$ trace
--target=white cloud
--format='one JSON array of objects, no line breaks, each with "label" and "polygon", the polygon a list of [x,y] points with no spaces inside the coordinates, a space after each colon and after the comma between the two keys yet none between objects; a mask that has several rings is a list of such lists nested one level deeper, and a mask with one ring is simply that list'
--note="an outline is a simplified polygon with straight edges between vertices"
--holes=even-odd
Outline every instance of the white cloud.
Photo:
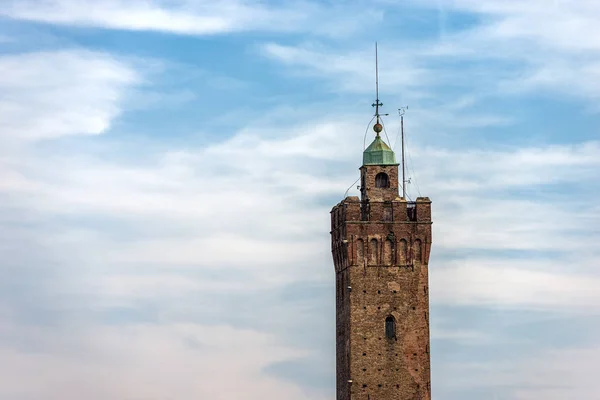
[{"label": "white cloud", "polygon": [[600,356],[600,346],[596,345],[591,347],[583,347],[579,346],[575,348],[551,350],[523,362],[517,369],[513,370],[511,375],[515,385],[519,387],[515,392],[515,399],[522,400],[531,400],[543,398],[550,400],[559,400],[577,397],[593,399],[600,397],[600,386],[596,373]]},{"label": "white cloud", "polygon": [[[326,160],[351,166],[352,145],[330,154],[344,126],[311,123],[289,128],[282,138],[261,138],[246,131],[214,146],[156,155],[153,163],[135,167],[80,156],[30,162],[27,179],[6,189],[22,207],[47,215],[83,218],[87,215],[99,215],[130,227],[132,234],[113,237],[111,228],[79,230],[68,227],[43,238],[44,245],[60,253],[75,251],[91,273],[100,276],[87,282],[97,295],[135,298],[218,289],[220,284],[196,282],[179,274],[186,270],[245,272],[246,287],[239,290],[248,291],[255,287],[273,287],[301,279],[322,280],[330,274],[328,205],[316,205],[314,198],[340,197],[352,177],[341,169],[324,174],[319,165]],[[597,165],[596,143],[580,145],[466,153],[416,149],[426,163],[423,167],[426,185],[421,190],[434,199],[434,245],[432,257],[432,299],[441,303],[502,305],[551,309],[559,302],[571,306],[595,301],[595,274],[586,262],[571,262],[569,273],[589,273],[587,277],[562,276],[562,264],[513,260],[510,254],[520,250],[583,254],[592,250],[597,240],[590,223],[599,217],[596,209],[584,198],[578,199],[576,215],[560,201],[515,198],[507,195],[495,198],[495,194],[516,187],[561,183],[564,174],[592,178]],[[472,249],[504,251],[495,258],[462,259],[452,268],[441,268],[447,261],[436,254]],[[506,179],[513,171],[531,171],[527,179]],[[145,266],[160,266],[160,273],[143,271]],[[461,187],[447,180],[452,176],[462,177]],[[141,275],[137,284],[130,268]],[[489,158],[501,161],[489,165]],[[557,285],[567,278],[569,285]]]},{"label": "white cloud", "polygon": [[489,398],[527,400],[543,399],[557,400],[580,397],[595,399],[600,395],[600,386],[598,382],[596,373],[600,349],[597,343],[592,343],[585,346],[576,346],[572,348],[544,349],[536,348],[535,344],[528,346],[535,348],[532,354],[520,359],[503,357],[492,362],[474,362],[452,363],[444,366],[449,373],[443,376],[439,375],[438,385],[454,389],[463,389],[476,388],[483,389],[490,394]]},{"label": "white cloud", "polygon": [[481,331],[458,329],[459,330],[445,329],[440,327],[438,322],[431,327],[431,341],[449,341],[471,346],[485,345],[489,345],[496,340],[493,336]]},{"label": "white cloud", "polygon": [[[1,258],[11,259],[11,280],[21,283],[18,294],[3,289],[0,311],[12,318],[33,306],[66,313],[74,309],[101,310],[150,302],[160,304],[158,320],[163,326],[102,327],[94,315],[70,332],[68,344],[57,328],[37,332],[16,329],[8,334],[29,340],[23,346],[53,351],[49,354],[19,351],[19,343],[6,343],[0,351],[11,366],[0,389],[0,397],[66,395],[89,398],[161,397],[228,398],[240,397],[232,380],[244,387],[245,398],[308,398],[297,387],[272,380],[259,372],[268,364],[307,355],[291,349],[272,346],[274,338],[259,332],[221,327],[168,325],[168,317],[223,313],[235,308],[216,301],[212,294],[235,294],[253,300],[294,281],[333,282],[329,246],[329,209],[357,176],[364,123],[338,114],[339,124],[296,116],[283,123],[270,121],[240,130],[221,142],[182,149],[166,148],[144,152],[144,162],[117,160],[109,146],[67,156],[50,153],[46,148],[30,146],[35,139],[49,139],[71,135],[96,135],[108,131],[123,109],[123,97],[133,85],[143,82],[143,73],[132,63],[101,53],[77,50],[52,53],[32,53],[0,57],[0,117],[4,138],[19,145],[21,152],[4,152],[0,161]],[[421,192],[434,200],[434,244],[431,262],[431,304],[492,307],[598,314],[600,279],[596,270],[599,210],[592,195],[578,192],[583,188],[593,191],[600,151],[597,141],[569,145],[473,150],[473,146],[451,149],[413,147]],[[287,16],[286,9],[267,10],[266,18],[256,18],[262,8],[235,9],[240,3],[219,3],[206,14],[179,2],[179,10],[161,3],[52,1],[43,3],[14,2],[3,10],[14,18],[72,25],[199,34],[246,30],[299,30],[304,17],[318,9],[307,5],[305,16]],[[343,90],[367,92],[372,85],[372,48],[339,55],[315,44],[293,46],[270,43],[262,48],[265,54],[286,64],[335,81]],[[441,57],[443,43],[436,49],[403,48],[403,54],[384,51],[381,70],[388,89],[407,88],[416,92],[445,82],[452,76],[420,63],[428,57]],[[519,41],[523,32],[504,22],[523,7],[508,1],[510,7],[481,5],[500,25],[446,37],[465,49],[455,57],[478,53],[484,58]],[[484,100],[481,83],[465,72],[473,92],[430,114],[417,112],[414,125],[434,122],[443,128],[482,127],[512,123],[512,119],[471,110]],[[560,65],[562,76],[525,55],[530,88],[555,85],[555,78],[575,88],[580,80],[569,82],[570,60]],[[477,331],[432,329],[433,338],[486,344],[495,338]],[[298,318],[298,310],[281,301],[244,317],[250,319],[263,318]],[[568,203],[563,195],[526,196],[563,183],[576,184],[575,195]],[[120,153],[140,153],[138,145],[119,140]],[[517,257],[519,253],[549,252],[557,257],[550,261],[535,256]],[[550,41],[529,41],[537,56]],[[446,256],[476,250],[477,256]],[[17,304],[16,294],[28,299],[26,305]],[[594,64],[581,64],[591,77]],[[502,57],[517,57],[518,50],[505,52]],[[531,371],[544,371],[544,365],[531,365]],[[594,38],[580,46],[593,49]],[[191,350],[184,342],[196,343],[199,350]],[[474,8],[480,3],[455,2]],[[536,391],[520,391],[524,399]],[[277,18],[279,26],[265,27]],[[594,387],[587,380],[574,383]],[[31,305],[42,297],[45,304]],[[61,154],[68,154],[68,140]]]},{"label": "white cloud", "polygon": [[[170,325],[142,325],[91,327],[70,326],[70,333],[65,335],[55,329],[16,327],[5,321],[2,326],[3,342],[0,346],[0,353],[4,361],[2,370],[3,382],[0,386],[0,397],[18,400],[35,398],[54,399],[75,399],[80,398],[103,400],[108,398],[125,399],[162,399],[170,397],[181,399],[230,399],[242,397],[248,399],[280,398],[303,399],[307,396],[296,384],[279,381],[264,373],[263,369],[273,363],[307,356],[306,352],[279,345],[275,337],[251,330],[236,329],[226,326],[213,326],[186,324]],[[318,394],[311,393],[312,398],[320,398]]]},{"label": "white cloud", "polygon": [[[600,39],[600,30],[596,21],[600,16],[600,9],[594,0],[584,0],[576,3],[561,1],[548,2],[540,0],[526,2],[492,1],[481,2],[470,0],[449,1],[428,0],[411,2],[412,7],[434,10],[444,17],[444,34],[434,39],[416,39],[406,36],[382,43],[380,64],[382,88],[389,93],[399,93],[403,102],[408,101],[416,107],[422,99],[453,102],[455,98],[445,98],[448,88],[459,88],[461,93],[470,92],[502,97],[546,91],[574,98],[583,98],[591,101],[591,106],[596,108],[596,101],[600,95]],[[295,73],[323,77],[332,82],[331,86],[334,91],[363,92],[371,90],[373,78],[373,49],[362,45],[360,50],[343,48],[336,44],[328,46],[312,42],[293,45],[284,45],[271,42],[261,46],[265,55],[289,67]],[[407,3],[400,6],[395,2],[381,1],[387,11],[393,13],[399,11],[406,15]],[[504,117],[497,115],[477,115],[480,119],[503,123]],[[464,25],[465,13],[478,19]],[[460,23],[450,25],[452,18]],[[447,29],[456,24],[462,28]],[[407,17],[399,22],[404,23]]]},{"label": "white cloud", "polygon": [[92,3],[66,0],[56,0],[54,1],[25,1],[15,2],[8,6],[4,6],[3,14],[18,19],[65,24],[97,26],[111,28],[134,30],[147,30],[170,31],[177,33],[208,34],[239,29],[249,23],[255,23],[252,18],[266,17],[272,21],[274,13],[263,7],[252,8],[247,6],[242,2],[229,1],[219,4],[208,2],[154,2],[106,0]]},{"label": "white cloud", "polygon": [[[374,48],[370,47],[359,50],[334,50],[330,48],[310,43],[296,46],[282,45],[275,43],[266,43],[260,48],[263,54],[292,68],[293,72],[315,76],[323,76],[333,81],[332,90],[357,92],[361,93],[374,90]],[[390,92],[395,91],[405,93],[407,89],[416,92],[419,87],[423,88],[435,81],[435,75],[426,68],[419,66],[410,52],[388,46],[380,46],[381,54],[385,55],[380,58],[380,78],[386,84],[381,87]]]},{"label": "white cloud", "polygon": [[[90,231],[90,235],[54,232],[45,242],[48,247],[59,249],[79,248],[89,260],[100,259],[107,265],[165,265],[209,269],[250,270],[261,284],[299,279],[309,270],[313,279],[323,279],[330,270],[320,267],[329,263],[326,234],[329,228],[328,205],[318,205],[314,199],[340,197],[353,180],[354,143],[340,140],[340,135],[351,128],[346,124],[311,122],[278,128],[279,136],[260,137],[261,128],[246,129],[223,142],[192,149],[153,154],[144,166],[81,156],[65,158],[41,153],[26,164],[9,159],[5,167],[10,178],[0,186],[15,199],[15,205],[47,215],[81,218],[97,214],[129,226],[140,235],[134,241],[111,237],[110,231]],[[570,146],[555,146],[467,152],[416,148],[412,159],[427,160],[416,165],[423,192],[434,200],[434,249],[432,265],[442,261],[435,258],[436,252],[461,249],[554,251],[558,249],[583,252],[596,242],[588,224],[598,218],[597,210],[584,197],[570,202],[579,209],[576,215],[559,200],[519,199],[512,194],[497,195],[511,189],[561,183],[574,176],[581,182],[594,179],[600,152],[596,142]],[[280,268],[291,258],[295,264],[308,264],[310,268]],[[349,167],[323,172],[324,163],[335,163]],[[185,288],[189,282],[176,281]]]},{"label": "white cloud", "polygon": [[[343,36],[365,27],[363,21],[379,18],[381,13],[375,10],[363,9],[361,13],[356,13],[353,7],[339,7],[301,1],[291,2],[277,6],[259,1],[229,0],[216,2],[203,0],[180,0],[176,1],[160,0],[149,1],[137,0],[113,0],[91,1],[63,0],[24,0],[0,6],[0,15],[16,19],[68,25],[99,27],[111,29],[159,31],[178,34],[195,35],[207,35],[234,32],[254,31],[319,33],[331,36]],[[333,21],[325,16],[336,12],[337,18]]]},{"label": "white cloud", "polygon": [[[217,225],[233,228],[232,224],[247,224],[256,217],[257,229],[262,229],[259,223],[270,225],[269,215],[280,215],[277,224],[281,229],[297,230],[297,219],[316,216],[311,209],[297,210],[296,206],[310,200],[315,195],[343,194],[347,183],[337,181],[319,172],[320,162],[342,158],[350,150],[336,143],[345,126],[338,124],[310,124],[299,129],[297,134],[284,139],[262,140],[253,134],[242,134],[220,143],[203,148],[152,155],[153,159],[145,166],[132,166],[79,155],[71,157],[40,154],[44,162],[32,160],[25,165],[17,160],[7,159],[5,168],[12,173],[11,178],[3,183],[4,190],[28,197],[27,204],[34,208],[62,214],[89,212],[112,213],[118,215],[166,217],[184,220],[204,218],[206,224],[216,213],[222,217],[212,228],[218,229]],[[301,217],[291,210],[301,211]]]},{"label": "white cloud", "polygon": [[3,127],[0,138],[5,140],[54,138],[67,135],[83,134],[92,135],[103,133],[110,127],[111,123],[121,112],[121,102],[125,91],[133,85],[140,82],[140,75],[126,64],[107,54],[81,50],[63,50],[54,52],[35,52],[0,56],[0,123]]},{"label": "white cloud", "polygon": [[[479,195],[443,197],[438,201],[438,206],[434,211],[435,224],[434,228],[435,242],[442,250],[463,249],[497,250],[510,251],[520,250],[541,251],[583,251],[593,248],[597,239],[592,227],[599,217],[589,203],[575,202],[571,208],[561,201],[554,202],[535,200],[498,200],[484,194]],[[579,214],[572,213],[574,208],[580,210]]]},{"label": "white cloud", "polygon": [[513,63],[519,63],[516,72],[508,77],[501,77],[497,89],[506,92],[538,91],[546,88],[573,97],[584,97],[595,101],[600,95],[600,86],[596,83],[600,74],[600,29],[596,22],[600,15],[600,8],[595,0],[584,0],[576,2],[558,1],[550,2],[539,0],[525,2],[509,1],[493,1],[481,2],[470,0],[443,2],[433,1],[413,2],[418,7],[443,7],[444,11],[457,11],[479,17],[479,21],[471,27],[445,35],[442,41],[428,48],[425,53],[434,56],[455,57],[470,61],[481,59],[492,61],[504,60]]},{"label": "white cloud", "polygon": [[[569,267],[588,262],[591,267],[598,260],[591,260],[572,258],[567,261],[560,261],[487,258],[474,258],[450,262],[443,268],[436,268],[433,264],[431,273],[432,287],[432,302],[439,304],[468,305],[491,307],[549,310],[571,313],[598,314],[600,310],[600,277],[597,273],[577,274]],[[563,268],[568,265],[568,269]]]},{"label": "white cloud", "polygon": [[[574,3],[562,0],[549,2],[542,0],[529,1],[525,3],[511,0],[507,1],[491,1],[483,3],[472,0],[457,0],[459,1],[443,2],[441,6],[447,10],[465,11],[476,15],[493,17],[485,21],[487,25],[479,30],[487,34],[480,38],[485,41],[490,38],[500,40],[523,40],[533,42],[541,48],[554,49],[575,53],[600,50],[600,41],[596,33],[600,29],[595,22],[600,12],[599,4],[592,0],[584,0]],[[418,2],[422,5],[429,4],[438,6],[439,2],[435,1]]]},{"label": "white cloud", "polygon": [[[584,251],[594,249],[598,234],[591,228],[600,222],[600,215],[595,204],[588,195],[576,195],[577,191],[591,188],[597,179],[597,171],[600,164],[600,147],[596,141],[569,145],[555,145],[525,148],[519,147],[480,150],[471,148],[452,150],[428,147],[411,146],[412,166],[409,175],[413,180],[408,192],[414,199],[419,193],[433,198],[434,238],[434,257],[437,251],[445,252],[462,249],[470,249],[506,251],[526,250],[533,251]],[[561,191],[561,185],[568,184],[573,194]]]},{"label": "white cloud", "polygon": [[[416,160],[420,178],[428,181],[439,180],[442,186],[435,185],[437,190],[459,194],[464,191],[469,192],[475,189],[483,191],[498,188],[520,188],[534,185],[538,186],[561,183],[578,183],[595,180],[597,168],[600,167],[600,143],[595,141],[562,145],[551,145],[535,147],[526,147],[503,149],[479,149],[468,147],[461,151],[452,151],[431,147],[423,149],[417,148],[411,150],[411,158]],[[434,160],[434,164],[426,162],[422,160]]]}]

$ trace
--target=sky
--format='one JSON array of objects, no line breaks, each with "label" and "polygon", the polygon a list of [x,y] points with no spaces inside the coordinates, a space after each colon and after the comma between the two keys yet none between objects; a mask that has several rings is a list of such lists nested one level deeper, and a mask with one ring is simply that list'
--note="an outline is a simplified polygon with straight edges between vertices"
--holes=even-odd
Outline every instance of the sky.
[{"label": "sky", "polygon": [[433,203],[433,244],[430,263],[432,393],[435,400],[600,399],[600,245],[600,133],[600,3],[595,0],[416,0],[324,1],[220,0],[0,0],[0,361],[0,398],[14,400],[315,399],[335,399],[335,295],[329,233],[329,211],[345,194],[354,195],[362,151],[373,135],[367,129],[374,111],[374,41],[379,43],[379,79],[386,140],[398,151],[399,108],[407,106],[405,129],[410,198],[429,196]]}]

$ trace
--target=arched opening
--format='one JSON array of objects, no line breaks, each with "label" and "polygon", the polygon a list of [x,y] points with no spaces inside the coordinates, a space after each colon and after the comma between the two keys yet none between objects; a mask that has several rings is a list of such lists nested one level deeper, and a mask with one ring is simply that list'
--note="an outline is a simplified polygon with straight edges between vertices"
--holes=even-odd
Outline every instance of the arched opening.
[{"label": "arched opening", "polygon": [[378,188],[388,188],[390,185],[388,174],[381,172],[376,175],[375,180],[375,186]]},{"label": "arched opening", "polygon": [[396,337],[396,333],[395,318],[392,316],[388,316],[385,321],[385,332],[387,339],[391,339]]},{"label": "arched opening", "polygon": [[375,265],[377,264],[378,256],[378,243],[377,239],[374,238],[370,240],[369,245],[369,264],[371,265]]},{"label": "arched opening", "polygon": [[356,247],[357,245],[357,265],[364,265],[364,243],[362,239],[358,239],[357,242]]},{"label": "arched opening", "polygon": [[421,241],[420,239],[416,239],[414,243],[414,259],[419,263],[421,263],[422,257],[422,250]]},{"label": "arched opening", "polygon": [[392,241],[388,239],[386,239],[384,243],[384,247],[383,251],[384,255],[384,260],[383,264],[386,265],[391,265],[392,263]]},{"label": "arched opening", "polygon": [[401,265],[405,265],[407,264],[406,259],[407,261],[407,242],[404,238],[400,240],[399,253],[399,264]]}]

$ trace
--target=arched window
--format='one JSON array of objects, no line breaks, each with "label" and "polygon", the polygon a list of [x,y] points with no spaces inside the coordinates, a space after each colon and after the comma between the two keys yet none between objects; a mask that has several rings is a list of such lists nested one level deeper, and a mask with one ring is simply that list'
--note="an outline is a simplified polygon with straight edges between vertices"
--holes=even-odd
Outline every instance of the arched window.
[{"label": "arched window", "polygon": [[376,175],[375,180],[375,186],[378,188],[388,188],[390,184],[388,175],[385,173],[381,172]]},{"label": "arched window", "polygon": [[385,321],[385,331],[386,337],[391,339],[396,337],[396,331],[395,320],[393,316],[388,316]]}]

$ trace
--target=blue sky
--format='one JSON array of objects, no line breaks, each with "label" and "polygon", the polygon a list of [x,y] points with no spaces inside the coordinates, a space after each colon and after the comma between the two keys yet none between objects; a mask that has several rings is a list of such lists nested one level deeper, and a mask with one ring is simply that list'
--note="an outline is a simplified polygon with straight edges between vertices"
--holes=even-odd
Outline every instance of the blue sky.
[{"label": "blue sky", "polygon": [[13,400],[64,399],[334,399],[334,277],[329,245],[329,211],[357,178],[366,127],[372,115],[374,96],[374,41],[379,41],[381,96],[388,138],[395,144],[399,126],[398,108],[408,105],[406,126],[411,197],[428,196],[433,200],[434,242],[430,261],[433,397],[440,400],[600,398],[600,385],[596,376],[600,358],[600,228],[599,185],[600,7],[597,1],[429,0],[316,2],[152,0],[8,0],[0,3],[0,313],[0,398]]}]

